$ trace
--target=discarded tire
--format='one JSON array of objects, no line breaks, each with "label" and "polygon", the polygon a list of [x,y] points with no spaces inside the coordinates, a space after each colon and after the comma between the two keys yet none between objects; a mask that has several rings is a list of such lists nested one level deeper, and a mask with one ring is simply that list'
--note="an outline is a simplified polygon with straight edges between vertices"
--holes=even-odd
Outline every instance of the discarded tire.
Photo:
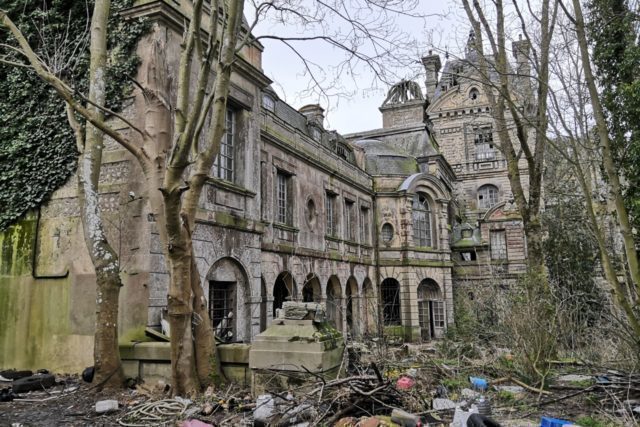
[{"label": "discarded tire", "polygon": [[29,370],[22,370],[20,371],[12,369],[8,370],[0,371],[0,377],[2,377],[9,380],[15,380],[21,378],[28,377],[33,375],[33,372]]},{"label": "discarded tire", "polygon": [[50,374],[39,374],[15,380],[12,384],[12,388],[14,393],[24,393],[26,392],[40,390],[52,387],[55,383],[55,377]]}]

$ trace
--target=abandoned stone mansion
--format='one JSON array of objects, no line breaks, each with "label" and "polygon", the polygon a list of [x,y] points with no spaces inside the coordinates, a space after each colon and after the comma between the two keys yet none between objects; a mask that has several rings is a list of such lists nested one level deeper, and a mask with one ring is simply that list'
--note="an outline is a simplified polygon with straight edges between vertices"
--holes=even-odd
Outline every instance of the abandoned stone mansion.
[{"label": "abandoned stone mansion", "polygon": [[[324,128],[324,111],[318,104],[294,108],[278,98],[261,66],[262,46],[257,42],[243,51],[234,71],[226,118],[227,132],[201,199],[194,244],[202,285],[206,293],[215,330],[223,340],[248,342],[267,327],[284,301],[290,300],[326,302],[327,318],[348,338],[384,334],[410,341],[425,341],[440,337],[454,318],[454,296],[459,286],[515,277],[525,269],[526,247],[522,226],[513,204],[505,160],[494,144],[494,126],[482,87],[470,75],[474,73],[473,58],[446,61],[443,69],[439,55],[424,56],[425,83],[398,82],[381,107],[382,128],[346,135]],[[95,278],[83,239],[73,178],[55,193],[43,207],[1,235],[2,255],[0,270],[0,366],[74,370],[91,364],[94,323]],[[120,255],[122,278],[120,329],[122,340],[136,340],[147,326],[159,326],[164,315],[169,280],[155,223],[146,199],[139,166],[126,151],[111,141],[105,147],[101,177],[101,205],[108,218],[110,239]],[[142,86],[152,84],[160,50],[168,68],[177,66],[183,16],[173,2],[154,1],[128,11],[133,16],[146,15],[155,25],[139,44],[140,65],[137,80]],[[169,118],[144,112],[144,95],[136,88],[125,114],[142,129],[165,126]],[[515,59],[525,69],[524,45]]]}]

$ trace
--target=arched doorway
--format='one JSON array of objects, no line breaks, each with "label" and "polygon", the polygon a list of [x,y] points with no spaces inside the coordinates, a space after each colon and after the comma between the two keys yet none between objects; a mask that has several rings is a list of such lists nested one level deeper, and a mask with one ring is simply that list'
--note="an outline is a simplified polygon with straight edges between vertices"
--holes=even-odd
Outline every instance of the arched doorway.
[{"label": "arched doorway", "polygon": [[393,278],[386,278],[381,284],[382,313],[383,317],[383,325],[386,326],[401,325],[400,286],[399,282]]},{"label": "arched doorway", "polygon": [[367,276],[363,283],[363,307],[364,329],[363,333],[367,335],[373,335],[378,333],[378,324],[379,308],[377,299],[372,282]]},{"label": "arched doorway", "polygon": [[361,325],[362,319],[360,315],[360,300],[358,292],[358,287],[356,279],[352,275],[347,282],[346,289],[346,319],[348,331],[352,337],[359,337],[361,333]]},{"label": "arched doorway", "polygon": [[273,303],[272,312],[273,318],[276,318],[276,310],[281,309],[285,301],[291,301],[295,299],[296,289],[293,277],[289,272],[285,271],[285,272],[280,273],[276,279],[273,290]]},{"label": "arched doorway", "polygon": [[327,319],[334,327],[340,331],[343,329],[342,324],[342,294],[339,279],[335,276],[331,276],[327,284],[326,295]]},{"label": "arched doorway", "polygon": [[[250,341],[250,325],[248,307],[245,303],[248,301],[248,281],[245,271],[237,261],[231,258],[222,258],[213,264],[206,277],[208,285],[208,300],[209,314],[216,336],[220,339],[227,342],[243,340]],[[245,325],[244,330],[237,330],[240,323]],[[246,320],[238,323],[238,318]]]},{"label": "arched doorway", "polygon": [[302,302],[321,302],[322,295],[321,294],[321,287],[320,282],[318,278],[314,273],[310,273],[307,277],[304,285],[302,289]]},{"label": "arched doorway", "polygon": [[444,334],[445,328],[445,305],[439,285],[433,279],[425,279],[419,284],[417,293],[419,321],[421,332],[421,336],[423,340],[430,340],[435,338],[439,338]]}]

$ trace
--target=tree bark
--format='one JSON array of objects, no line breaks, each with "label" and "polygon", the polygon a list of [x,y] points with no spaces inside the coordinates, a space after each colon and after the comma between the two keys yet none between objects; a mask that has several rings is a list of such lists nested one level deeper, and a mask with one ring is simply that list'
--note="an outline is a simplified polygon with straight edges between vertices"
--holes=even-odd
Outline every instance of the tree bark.
[{"label": "tree bark", "polygon": [[[119,293],[122,283],[120,277],[118,257],[105,236],[99,201],[99,192],[98,188],[104,140],[104,134],[88,122],[78,169],[78,195],[81,211],[85,242],[95,270],[97,291],[96,304],[96,323],[94,341],[94,366],[95,370],[94,381],[100,387],[122,387],[124,380],[118,345],[118,325]],[[105,103],[106,29],[110,6],[110,0],[96,0],[91,23],[91,48],[89,94],[90,101],[102,107]],[[88,109],[94,113],[99,119],[103,120],[102,111],[91,104]]]},{"label": "tree bark", "polygon": [[636,296],[640,296],[640,268],[631,225],[628,213],[624,201],[620,180],[613,156],[608,127],[603,108],[601,104],[595,78],[591,66],[588,45],[585,29],[585,24],[580,2],[577,0],[573,0],[576,30],[582,65],[589,94],[603,158],[603,166],[610,185],[611,193],[614,201],[616,214],[623,239],[627,264],[632,282],[631,287],[635,291]]}]

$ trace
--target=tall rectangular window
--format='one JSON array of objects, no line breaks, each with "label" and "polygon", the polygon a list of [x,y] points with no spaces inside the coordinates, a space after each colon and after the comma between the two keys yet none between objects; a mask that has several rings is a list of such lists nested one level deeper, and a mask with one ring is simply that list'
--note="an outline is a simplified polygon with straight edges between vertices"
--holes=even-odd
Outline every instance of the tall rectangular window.
[{"label": "tall rectangular window", "polygon": [[369,222],[369,209],[363,206],[360,211],[360,244],[368,244],[369,242],[370,230],[369,232],[370,227]]},{"label": "tall rectangular window", "polygon": [[345,240],[356,241],[356,227],[355,206],[354,202],[349,200],[345,200]]},{"label": "tall rectangular window", "polygon": [[490,233],[490,242],[491,260],[507,260],[506,230],[492,230]]},{"label": "tall rectangular window", "polygon": [[234,153],[235,117],[235,111],[227,107],[225,119],[225,127],[226,131],[221,140],[220,151],[213,164],[214,172],[214,176],[223,180],[232,181],[234,180]]},{"label": "tall rectangular window", "polygon": [[330,236],[336,236],[337,232],[336,213],[336,195],[327,192],[325,199],[325,205],[326,227],[326,234]]},{"label": "tall rectangular window", "polygon": [[289,206],[288,205],[289,198],[288,183],[289,177],[282,172],[278,172],[276,182],[276,202],[277,222],[285,224],[290,224]]}]

